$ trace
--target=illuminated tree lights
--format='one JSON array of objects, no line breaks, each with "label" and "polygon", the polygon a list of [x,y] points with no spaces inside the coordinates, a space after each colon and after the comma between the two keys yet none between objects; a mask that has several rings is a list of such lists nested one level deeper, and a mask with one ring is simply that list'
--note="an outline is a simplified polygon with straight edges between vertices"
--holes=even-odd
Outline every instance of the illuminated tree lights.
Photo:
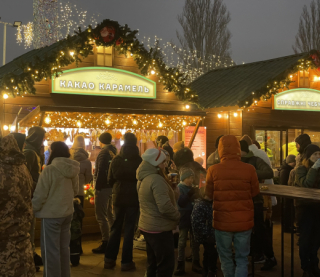
[{"label": "illuminated tree lights", "polygon": [[[188,76],[175,67],[169,67],[164,63],[162,51],[158,48],[152,47],[148,50],[139,41],[136,36],[138,32],[137,30],[132,31],[127,25],[121,26],[118,22],[106,19],[94,29],[90,26],[83,32],[79,26],[79,31],[72,37],[68,35],[66,39],[61,40],[55,43],[54,47],[41,56],[34,57],[32,61],[27,61],[23,60],[19,61],[23,73],[17,75],[11,72],[5,75],[0,81],[0,89],[6,92],[10,92],[12,96],[28,94],[35,94],[36,91],[34,86],[35,82],[50,78],[54,74],[57,78],[59,73],[61,73],[63,68],[73,63],[78,64],[84,58],[93,53],[93,45],[109,47],[112,46],[121,54],[132,55],[140,70],[142,75],[150,75],[152,71],[159,76],[159,82],[163,84],[165,89],[175,94],[179,100],[197,103],[198,97],[195,91],[191,90],[187,83]],[[73,51],[73,55],[69,54]]]}]

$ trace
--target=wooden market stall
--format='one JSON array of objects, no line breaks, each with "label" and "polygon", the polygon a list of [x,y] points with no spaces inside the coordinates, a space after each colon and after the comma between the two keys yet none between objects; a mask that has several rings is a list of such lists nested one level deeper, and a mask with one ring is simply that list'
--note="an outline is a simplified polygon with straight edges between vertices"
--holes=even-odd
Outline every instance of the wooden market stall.
[{"label": "wooden market stall", "polygon": [[[187,85],[185,77],[178,69],[169,67],[163,61],[161,51],[156,47],[147,50],[136,38],[137,31],[131,31],[127,25],[121,26],[115,21],[105,20],[94,29],[90,28],[49,46],[31,51],[0,67],[0,91],[3,97],[0,97],[0,111],[1,129],[4,135],[13,131],[26,132],[31,126],[43,126],[47,132],[47,141],[64,140],[71,147],[75,135],[79,133],[86,137],[86,147],[93,165],[99,150],[98,135],[107,129],[113,136],[116,147],[120,150],[123,134],[129,131],[135,133],[139,139],[138,146],[142,154],[147,148],[155,147],[155,140],[158,135],[167,135],[171,145],[182,139],[184,127],[195,126],[190,143],[191,145],[206,113],[197,106],[197,94]],[[83,227],[84,233],[98,233],[99,229],[95,218],[93,205],[85,201],[85,216]],[[39,235],[40,225],[38,221],[37,235]]]},{"label": "wooden market stall", "polygon": [[190,87],[198,93],[200,105],[206,108],[207,114],[205,121],[208,135],[208,155],[214,151],[214,142],[219,135],[228,134],[236,135],[239,139],[245,133],[256,139],[267,153],[272,162],[273,167],[280,167],[283,159],[289,154],[297,154],[294,140],[300,133],[308,133],[314,143],[320,143],[320,125],[318,120],[320,108],[320,64],[318,51],[312,51],[308,53],[304,53],[268,60],[213,70],[203,75],[193,82]]}]

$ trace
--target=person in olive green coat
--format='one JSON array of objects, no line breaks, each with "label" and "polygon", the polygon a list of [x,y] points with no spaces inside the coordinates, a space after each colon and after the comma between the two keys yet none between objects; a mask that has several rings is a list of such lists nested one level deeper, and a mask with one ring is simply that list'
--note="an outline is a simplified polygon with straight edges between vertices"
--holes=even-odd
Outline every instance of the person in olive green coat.
[{"label": "person in olive green coat", "polygon": [[[301,267],[304,272],[303,277],[315,276],[320,276],[319,261],[317,254],[320,247],[320,202],[309,200],[296,200],[296,220],[297,218],[300,233],[299,240],[299,252],[301,263]],[[320,189],[320,148],[316,145],[310,144],[304,149],[302,164],[296,169],[295,178],[295,186]]]},{"label": "person in olive green coat", "polygon": [[154,276],[163,277],[172,276],[174,269],[175,262],[174,253],[174,242],[172,230],[175,230],[179,222],[180,214],[177,208],[174,191],[173,191],[162,170],[166,167],[166,155],[159,149],[152,148],[146,151],[142,156],[143,161],[137,170],[137,176],[138,182],[137,187],[140,206],[140,217],[138,226],[145,238],[146,242],[147,255],[148,263],[146,276]]}]

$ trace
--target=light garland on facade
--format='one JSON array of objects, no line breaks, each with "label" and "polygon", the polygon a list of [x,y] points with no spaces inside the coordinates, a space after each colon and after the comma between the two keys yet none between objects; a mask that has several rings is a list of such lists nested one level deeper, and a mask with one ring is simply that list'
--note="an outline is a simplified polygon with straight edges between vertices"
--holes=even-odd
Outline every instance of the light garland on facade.
[{"label": "light garland on facade", "polygon": [[[43,127],[62,128],[81,128],[98,129],[96,128],[105,129],[130,129],[137,130],[141,129],[148,130],[170,130],[181,131],[186,126],[191,125],[195,125],[200,118],[199,116],[188,116],[166,115],[152,115],[148,114],[144,115],[138,114],[135,115],[131,114],[115,114],[93,113],[86,112],[82,113],[70,112],[46,112],[44,118]],[[38,125],[40,117],[38,115],[30,119],[23,125],[28,126]]]}]

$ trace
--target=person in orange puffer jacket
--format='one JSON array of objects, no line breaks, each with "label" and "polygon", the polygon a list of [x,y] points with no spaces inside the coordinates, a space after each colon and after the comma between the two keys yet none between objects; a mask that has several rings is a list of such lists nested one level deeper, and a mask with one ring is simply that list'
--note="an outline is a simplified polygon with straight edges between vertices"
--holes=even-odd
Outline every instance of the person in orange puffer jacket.
[{"label": "person in orange puffer jacket", "polygon": [[[213,225],[215,232],[217,248],[221,262],[221,266],[224,276],[228,277],[232,276],[241,277],[248,275],[248,257],[250,250],[250,241],[252,229],[254,225],[254,207],[252,198],[259,194],[259,183],[255,168],[251,165],[241,162],[241,152],[240,145],[236,137],[231,135],[228,135],[221,138],[219,143],[218,150],[221,161],[220,163],[212,166],[208,169],[207,177],[206,196],[214,201],[213,208]],[[232,242],[235,250],[236,269],[235,267],[232,256]]]}]

